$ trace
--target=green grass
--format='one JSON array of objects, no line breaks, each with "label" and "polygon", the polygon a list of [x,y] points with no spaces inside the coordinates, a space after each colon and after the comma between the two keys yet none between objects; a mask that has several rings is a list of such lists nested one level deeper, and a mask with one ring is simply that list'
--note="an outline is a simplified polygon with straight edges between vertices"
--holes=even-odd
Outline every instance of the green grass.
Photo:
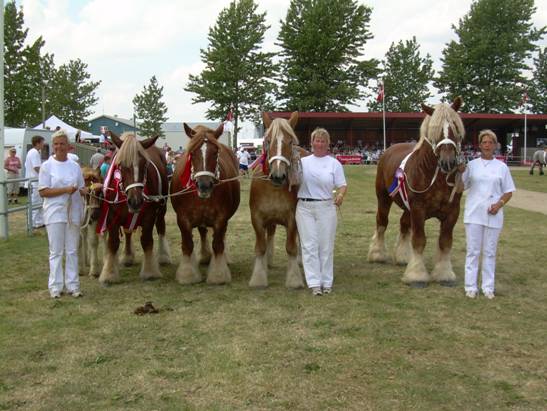
[{"label": "green grass", "polygon": [[[517,190],[520,189],[547,193],[547,175],[540,175],[537,166],[534,171],[534,175],[529,175],[529,168],[519,167],[511,167],[511,174],[514,180]],[[547,173],[547,168],[543,171]]]},{"label": "green grass", "polygon": [[[47,290],[47,240],[43,232],[29,239],[10,226],[11,240],[0,244],[2,314],[0,320],[0,409],[88,410],[93,409],[169,410],[192,409],[406,409],[545,409],[547,399],[545,317],[547,298],[544,274],[544,247],[531,232],[547,233],[545,216],[508,207],[498,252],[497,299],[464,299],[462,285],[465,239],[461,218],[455,229],[453,261],[459,287],[447,289],[434,284],[423,290],[410,289],[401,282],[403,266],[368,264],[366,256],[375,216],[374,167],[348,166],[349,192],[341,211],[335,254],[335,293],[314,299],[307,290],[289,291],[284,288],[285,257],[282,230],[276,243],[275,267],[270,271],[270,287],[263,291],[250,290],[247,285],[252,270],[254,241],[248,208],[249,179],[242,182],[242,204],[230,223],[228,237],[233,283],[226,286],[180,286],[174,279],[176,264],[163,269],[164,279],[144,283],[138,279],[139,267],[123,268],[121,283],[104,289],[93,279],[82,276],[83,299],[50,300]],[[174,261],[178,262],[180,238],[172,210],[168,211],[168,230]],[[157,315],[135,316],[133,310],[148,300],[161,310]],[[430,268],[438,224],[429,221],[427,259]],[[398,211],[393,210],[387,236],[389,246],[395,242]]]}]

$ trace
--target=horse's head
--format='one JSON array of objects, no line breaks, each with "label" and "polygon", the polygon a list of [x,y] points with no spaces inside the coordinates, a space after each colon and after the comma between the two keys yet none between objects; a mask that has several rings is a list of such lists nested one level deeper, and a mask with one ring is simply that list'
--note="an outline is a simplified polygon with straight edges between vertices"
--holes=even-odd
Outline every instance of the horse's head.
[{"label": "horse's head", "polygon": [[288,182],[290,169],[292,164],[293,150],[293,146],[298,145],[298,140],[294,132],[294,128],[298,120],[298,112],[293,112],[289,120],[277,118],[272,121],[266,113],[263,113],[263,121],[266,128],[266,132],[264,138],[264,147],[267,157],[268,167],[270,171],[269,177],[272,183],[278,187]]},{"label": "horse's head", "polygon": [[100,208],[100,198],[102,190],[102,179],[100,174],[99,169],[95,169],[86,166],[81,169],[84,179],[85,187],[89,188],[89,193],[85,197],[85,201],[86,205],[90,208]]},{"label": "horse's head", "polygon": [[147,163],[151,161],[145,150],[154,145],[159,136],[152,137],[142,141],[137,140],[136,135],[130,132],[125,132],[119,137],[112,133],[110,133],[112,140],[119,150],[114,159],[113,166],[117,167],[121,174],[121,187],[127,197],[127,202],[129,211],[135,213],[139,212],[144,202],[144,197],[143,193],[146,182],[146,175]]},{"label": "horse's head", "polygon": [[190,139],[187,148],[188,155],[191,162],[191,179],[195,182],[199,198],[207,199],[211,196],[215,184],[220,178],[220,161],[221,145],[217,139],[222,135],[223,129],[223,123],[215,130],[202,126],[198,126],[193,129],[184,122],[184,128],[187,135]]},{"label": "horse's head", "polygon": [[463,103],[462,97],[456,97],[451,105],[444,103],[439,104],[434,107],[429,107],[422,104],[423,111],[428,114],[424,120],[420,128],[421,140],[430,143],[434,153],[438,160],[439,166],[442,172],[448,173],[456,168],[461,150],[461,143],[465,135],[465,131],[463,123],[457,112]]}]

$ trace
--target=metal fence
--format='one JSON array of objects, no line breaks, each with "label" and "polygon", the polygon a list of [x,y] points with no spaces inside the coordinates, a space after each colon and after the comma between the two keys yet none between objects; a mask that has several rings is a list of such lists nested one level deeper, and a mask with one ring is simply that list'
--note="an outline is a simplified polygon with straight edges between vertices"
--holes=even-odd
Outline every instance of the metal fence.
[{"label": "metal fence", "polygon": [[[0,217],[2,220],[2,229],[0,233],[0,239],[8,239],[9,235],[9,215],[14,213],[23,212],[27,213],[26,223],[27,227],[26,231],[28,236],[33,236],[33,231],[32,210],[42,209],[42,204],[32,204],[32,193],[33,187],[32,183],[37,182],[39,178],[19,178],[15,179],[8,179],[4,181],[0,181],[0,196],[2,194],[4,209],[0,209]],[[27,204],[14,207],[7,207],[7,184],[26,182],[28,181]]]}]

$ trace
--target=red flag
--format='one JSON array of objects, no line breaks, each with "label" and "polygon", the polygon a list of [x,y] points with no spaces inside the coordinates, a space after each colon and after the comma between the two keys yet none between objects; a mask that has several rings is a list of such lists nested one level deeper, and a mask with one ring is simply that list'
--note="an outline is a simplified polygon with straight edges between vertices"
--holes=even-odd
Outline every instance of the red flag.
[{"label": "red flag", "polygon": [[520,105],[523,106],[527,103],[528,99],[528,97],[527,90],[524,90],[523,93],[522,100]]},{"label": "red flag", "polygon": [[379,86],[377,98],[377,102],[382,102],[384,99],[384,86],[380,81]]},{"label": "red flag", "polygon": [[231,108],[230,111],[228,113],[226,117],[226,121],[233,121],[233,114]]}]

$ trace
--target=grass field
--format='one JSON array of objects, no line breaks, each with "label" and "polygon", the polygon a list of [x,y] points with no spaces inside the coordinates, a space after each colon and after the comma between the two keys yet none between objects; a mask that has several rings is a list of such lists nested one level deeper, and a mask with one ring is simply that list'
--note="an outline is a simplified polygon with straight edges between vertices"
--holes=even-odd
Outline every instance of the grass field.
[{"label": "grass field", "polygon": [[[233,283],[226,286],[180,286],[174,279],[176,264],[163,269],[164,279],[143,283],[138,278],[139,267],[123,269],[120,283],[104,289],[96,280],[82,276],[83,299],[50,300],[47,290],[47,240],[43,232],[31,238],[24,237],[24,229],[10,226],[11,240],[0,243],[2,313],[0,320],[0,410],[54,410],[112,410],[254,409],[448,410],[545,409],[547,405],[547,289],[544,276],[546,216],[506,207],[504,228],[498,249],[497,298],[491,301],[481,298],[472,301],[463,297],[464,233],[461,218],[455,230],[453,264],[459,280],[456,289],[432,285],[422,290],[408,288],[401,282],[402,266],[368,264],[366,256],[375,216],[374,168],[345,167],[350,187],[342,209],[336,244],[334,294],[313,298],[307,290],[289,291],[284,288],[283,234],[277,239],[275,263],[268,290],[250,290],[247,285],[252,269],[254,240],[248,210],[249,179],[242,182],[242,204],[229,225],[228,237]],[[180,238],[172,210],[168,212],[168,234],[174,259],[178,263]],[[430,267],[438,225],[433,220],[428,223],[427,261]],[[151,300],[161,313],[137,317],[132,311]],[[393,211],[387,238],[389,246],[395,242],[398,211]]]},{"label": "grass field", "polygon": [[[529,175],[529,168],[517,167],[519,168],[512,168],[511,171],[517,189],[523,189],[527,190],[547,193],[547,175],[540,176],[537,167],[534,171],[534,175]],[[547,170],[543,171],[547,172]]]}]

